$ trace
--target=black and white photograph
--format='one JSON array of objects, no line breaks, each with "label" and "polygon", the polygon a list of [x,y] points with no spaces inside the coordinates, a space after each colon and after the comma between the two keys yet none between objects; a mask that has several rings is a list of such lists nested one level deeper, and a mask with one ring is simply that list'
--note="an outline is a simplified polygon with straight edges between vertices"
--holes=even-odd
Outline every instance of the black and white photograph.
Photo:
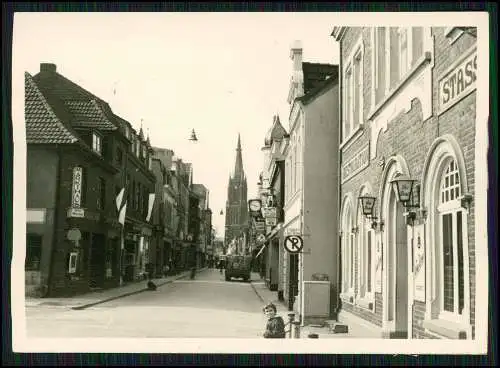
[{"label": "black and white photograph", "polygon": [[14,14],[12,65],[12,116],[14,149],[12,295],[13,351],[34,352],[425,354],[486,354],[488,338],[488,241],[487,222],[489,82],[489,20],[487,12],[392,13],[278,12],[23,12]]}]

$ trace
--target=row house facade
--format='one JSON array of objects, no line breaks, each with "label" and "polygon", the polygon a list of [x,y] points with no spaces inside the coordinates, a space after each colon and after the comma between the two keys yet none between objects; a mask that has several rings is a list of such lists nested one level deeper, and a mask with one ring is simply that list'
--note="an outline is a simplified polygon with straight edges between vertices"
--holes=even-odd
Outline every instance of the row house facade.
[{"label": "row house facade", "polygon": [[276,208],[276,217],[275,224],[270,224],[266,226],[266,241],[264,250],[259,249],[257,254],[260,256],[259,260],[263,266],[263,274],[267,287],[272,291],[278,291],[279,300],[283,300],[283,282],[280,282],[280,261],[283,257],[283,240],[280,231],[283,225],[284,217],[284,194],[285,177],[284,166],[285,158],[284,154],[288,143],[288,135],[281,123],[278,115],[273,117],[273,122],[264,139],[264,145],[261,149],[264,157],[262,172],[260,173],[258,192],[265,211],[270,207]]},{"label": "row house facade", "polygon": [[475,158],[477,51],[475,29],[436,27],[334,27],[333,35],[340,45],[341,90],[340,157],[340,219],[339,223],[341,276],[339,284],[342,309],[340,313],[344,321],[362,319],[382,336],[392,338],[430,338],[475,339],[475,253]]},{"label": "row house facade", "polygon": [[[330,318],[332,309],[336,309],[337,281],[339,274],[336,257],[339,243],[335,229],[338,215],[338,169],[339,95],[339,66],[330,64],[303,62],[302,57],[302,45],[297,41],[291,48],[291,57],[293,66],[288,98],[290,109],[288,133],[283,129],[279,137],[271,138],[264,149],[268,164],[265,175],[273,192],[281,193],[279,200],[283,216],[282,221],[268,233],[268,271],[266,275],[272,288],[276,288],[280,299],[284,300],[289,310],[297,313],[303,325],[324,321]],[[299,253],[292,253],[284,250],[284,241],[289,236],[298,236],[302,239],[303,247]],[[276,274],[272,270],[278,265]]]},{"label": "row house facade", "polygon": [[180,212],[181,206],[177,206],[180,197],[179,190],[180,184],[175,170],[174,161],[175,156],[173,150],[162,148],[154,147],[153,170],[157,178],[156,187],[157,198],[153,212],[153,216],[157,218],[156,222],[159,224],[158,231],[161,235],[157,239],[155,255],[155,269],[156,275],[164,274],[172,274],[179,271],[179,266],[176,262],[176,250],[182,247],[180,241],[178,228],[181,216]]},{"label": "row house facade", "polygon": [[199,220],[199,225],[197,241],[196,242],[198,246],[198,265],[204,267],[206,264],[208,256],[211,252],[212,238],[212,213],[209,207],[209,190],[202,184],[193,184],[192,190],[199,200],[198,205],[198,211],[197,216]]},{"label": "row house facade", "polygon": [[38,75],[32,76],[25,72],[25,114],[27,153],[27,228],[25,269],[26,273],[26,293],[43,296],[48,295],[69,295],[84,292],[90,289],[117,286],[122,280],[125,269],[122,263],[122,227],[118,220],[118,209],[115,203],[116,196],[123,188],[129,192],[126,182],[132,161],[134,170],[142,173],[142,178],[137,180],[137,174],[128,182],[142,182],[134,198],[137,204],[126,219],[142,228],[147,226],[143,209],[148,207],[149,194],[153,191],[154,177],[149,171],[150,150],[147,141],[133,130],[129,123],[113,114],[108,104],[58,73],[55,64],[42,63]]}]

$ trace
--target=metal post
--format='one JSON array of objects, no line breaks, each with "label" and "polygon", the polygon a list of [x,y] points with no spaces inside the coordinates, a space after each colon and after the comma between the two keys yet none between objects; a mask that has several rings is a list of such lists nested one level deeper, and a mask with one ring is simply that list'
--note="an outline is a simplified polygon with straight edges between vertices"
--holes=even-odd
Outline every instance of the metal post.
[{"label": "metal post", "polygon": [[289,338],[291,339],[292,337],[294,321],[295,317],[295,313],[290,313],[288,314],[289,320]]},{"label": "metal post", "polygon": [[300,337],[300,321],[295,321],[293,322],[294,328],[294,338],[299,339]]}]

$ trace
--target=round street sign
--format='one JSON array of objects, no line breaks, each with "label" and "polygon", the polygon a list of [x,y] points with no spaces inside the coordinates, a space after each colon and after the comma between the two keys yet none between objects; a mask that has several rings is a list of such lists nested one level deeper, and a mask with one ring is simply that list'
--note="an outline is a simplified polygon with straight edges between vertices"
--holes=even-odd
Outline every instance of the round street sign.
[{"label": "round street sign", "polygon": [[294,235],[290,235],[285,238],[284,242],[284,246],[286,250],[290,253],[298,253],[302,250],[303,246],[303,240],[300,236]]},{"label": "round street sign", "polygon": [[79,229],[77,228],[73,228],[69,230],[68,231],[67,236],[68,240],[73,241],[77,241],[81,239],[81,233]]}]

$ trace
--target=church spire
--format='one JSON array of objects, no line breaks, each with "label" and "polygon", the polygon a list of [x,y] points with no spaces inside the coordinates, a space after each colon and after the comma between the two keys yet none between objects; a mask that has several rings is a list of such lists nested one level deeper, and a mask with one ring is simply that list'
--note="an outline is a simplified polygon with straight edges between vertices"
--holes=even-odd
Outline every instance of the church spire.
[{"label": "church spire", "polygon": [[237,147],[236,152],[237,150],[236,157],[234,175],[235,178],[244,176],[242,159],[242,155],[240,134],[238,134],[238,138]]}]

